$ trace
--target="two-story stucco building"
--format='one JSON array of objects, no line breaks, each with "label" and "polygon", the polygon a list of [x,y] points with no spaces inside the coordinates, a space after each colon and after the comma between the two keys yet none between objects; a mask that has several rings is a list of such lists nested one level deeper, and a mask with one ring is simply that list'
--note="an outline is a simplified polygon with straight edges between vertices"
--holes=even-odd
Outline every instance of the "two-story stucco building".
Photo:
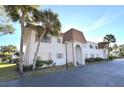
[{"label": "two-story stucco building", "polygon": [[[40,48],[39,49],[38,56],[39,56],[44,60],[53,60],[53,62],[57,65],[62,65],[66,63],[66,57],[69,64],[70,62],[74,63],[75,67],[77,65],[85,65],[85,59],[88,58],[93,57],[107,58],[107,51],[104,49],[99,49],[97,43],[91,42],[86,40],[84,35],[83,32],[77,30],[72,28],[73,29],[71,29],[64,33],[61,33],[57,36],[53,36],[49,35],[45,36],[41,42]],[[26,30],[24,36],[24,63],[25,65],[29,65],[33,64],[33,61],[34,55],[36,51],[37,43],[38,45],[37,31],[31,28],[26,28]]]}]

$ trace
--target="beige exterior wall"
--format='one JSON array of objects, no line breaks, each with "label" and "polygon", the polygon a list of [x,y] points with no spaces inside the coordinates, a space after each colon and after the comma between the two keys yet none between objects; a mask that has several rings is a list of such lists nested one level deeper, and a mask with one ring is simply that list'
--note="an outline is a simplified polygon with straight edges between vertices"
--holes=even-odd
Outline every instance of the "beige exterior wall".
[{"label": "beige exterior wall", "polygon": [[[38,54],[39,58],[40,57],[44,60],[52,60],[57,64],[55,65],[60,65],[65,64],[65,46],[66,45],[62,44],[62,38],[63,40],[62,36],[57,37],[53,37],[52,35],[51,39],[51,43],[47,43],[41,42]],[[29,65],[33,63],[34,54],[35,54],[38,42],[35,41],[35,39],[36,31],[32,30],[34,31],[30,31],[30,35],[28,32],[28,37],[27,36],[25,38],[25,42],[24,49],[25,47],[24,51],[25,49],[24,54],[25,56],[24,57],[25,65]],[[64,56],[61,58],[57,58],[57,54],[59,54],[60,53]],[[61,39],[61,43],[57,43],[57,38]],[[29,38],[30,39],[26,39],[28,38]]]},{"label": "beige exterior wall", "polygon": [[[85,60],[86,58],[90,58],[92,54],[95,57],[107,58],[107,52],[106,52],[107,50],[100,49],[96,49],[95,46],[97,46],[97,44],[92,42],[85,42],[85,38],[83,41],[80,41],[81,38],[76,39],[78,40],[73,40],[73,37],[71,41],[70,39],[67,44],[67,59],[68,63],[74,63],[76,67],[77,63],[78,60],[80,64],[81,65],[85,65]],[[51,43],[47,43],[41,42],[40,48],[39,49],[38,56],[39,56],[44,60],[53,60],[53,62],[57,65],[62,65],[66,63],[66,46],[64,41],[63,43],[63,35],[59,35],[58,37],[54,36],[51,36]],[[31,29],[26,29],[24,39],[24,63],[25,65],[29,65],[33,64],[33,61],[34,55],[36,51],[36,49],[38,42],[35,41],[35,35],[37,34],[35,30]],[[58,54],[62,54],[62,58],[58,58],[57,56]],[[80,51],[75,49],[78,45],[80,47]],[[58,38],[61,39],[61,43],[58,43],[57,40]],[[88,46],[93,45],[93,48],[92,49]],[[82,52],[79,54],[77,54],[77,51]],[[81,58],[76,55],[81,55]],[[79,34],[76,35],[80,36]],[[81,61],[79,60],[80,58],[81,60]],[[84,36],[83,37],[84,39]]]}]

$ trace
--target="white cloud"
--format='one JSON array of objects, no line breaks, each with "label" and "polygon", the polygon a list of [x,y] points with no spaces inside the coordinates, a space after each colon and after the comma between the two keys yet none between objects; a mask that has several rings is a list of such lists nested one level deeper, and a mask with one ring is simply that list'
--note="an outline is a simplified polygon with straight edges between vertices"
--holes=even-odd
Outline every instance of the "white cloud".
[{"label": "white cloud", "polygon": [[116,12],[116,14],[110,11],[107,11],[105,14],[98,18],[98,19],[88,26],[86,27],[81,26],[83,27],[80,26],[82,25],[79,26],[73,23],[74,24],[68,24],[63,26],[65,27],[62,27],[62,31],[64,31],[64,32],[68,30],[73,27],[74,28],[80,30],[84,32],[98,30],[96,29],[101,29],[101,28],[106,26],[112,23],[122,16],[123,14],[124,13],[119,13],[117,14]]},{"label": "white cloud", "polygon": [[[104,34],[102,34],[99,36],[98,37],[96,33],[96,36],[87,36],[88,33],[86,32],[91,31],[99,30],[100,32],[100,28],[101,29],[110,24],[111,24],[120,18],[123,14],[124,13],[118,13],[116,14],[110,11],[109,11],[107,12],[96,20],[96,21],[93,22],[91,26],[90,24],[89,28],[88,26],[83,28],[83,25],[81,28],[81,25],[78,25],[73,23],[68,25],[68,23],[63,25],[65,26],[62,27],[62,32],[65,32],[71,28],[74,28],[79,30],[83,32],[85,36],[85,37],[88,41],[92,41],[97,43],[98,42],[104,41],[103,40]],[[123,42],[118,42],[118,44],[121,44]],[[93,33],[92,31],[91,34]]]},{"label": "white cloud", "polygon": [[107,12],[102,16],[95,21],[92,25],[92,26],[84,28],[85,31],[93,31],[101,28],[105,26],[110,24],[116,20],[121,16],[122,16],[122,13],[115,14],[109,11]]}]

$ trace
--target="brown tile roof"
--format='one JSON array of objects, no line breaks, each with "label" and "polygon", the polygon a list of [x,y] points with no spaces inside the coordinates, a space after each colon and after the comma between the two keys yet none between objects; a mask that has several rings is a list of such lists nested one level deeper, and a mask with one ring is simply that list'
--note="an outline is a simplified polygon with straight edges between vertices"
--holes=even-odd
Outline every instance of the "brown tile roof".
[{"label": "brown tile roof", "polygon": [[66,41],[73,41],[71,40],[75,41],[78,41],[84,43],[86,43],[86,40],[83,34],[84,33],[80,31],[73,28],[71,28],[71,29],[64,33],[63,39],[63,43]]}]

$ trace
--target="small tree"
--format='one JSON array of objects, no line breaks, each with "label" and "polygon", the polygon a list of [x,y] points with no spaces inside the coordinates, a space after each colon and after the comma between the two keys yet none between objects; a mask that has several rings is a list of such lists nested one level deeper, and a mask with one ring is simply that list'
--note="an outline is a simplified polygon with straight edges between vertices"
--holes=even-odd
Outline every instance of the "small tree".
[{"label": "small tree", "polygon": [[16,52],[17,51],[17,47],[12,45],[7,45],[9,46],[1,46],[0,51],[0,58],[2,58],[2,62],[9,61],[11,61],[12,54]]},{"label": "small tree", "polygon": [[121,45],[117,48],[119,48],[119,55],[120,57],[124,57],[124,45]]},{"label": "small tree", "polygon": [[109,48],[111,43],[115,43],[116,41],[116,39],[114,35],[110,34],[109,34],[104,37],[104,41],[107,45],[108,49],[108,57],[109,59],[110,49]]},{"label": "small tree", "polygon": [[120,45],[119,48],[120,51],[124,51],[124,45]]}]

